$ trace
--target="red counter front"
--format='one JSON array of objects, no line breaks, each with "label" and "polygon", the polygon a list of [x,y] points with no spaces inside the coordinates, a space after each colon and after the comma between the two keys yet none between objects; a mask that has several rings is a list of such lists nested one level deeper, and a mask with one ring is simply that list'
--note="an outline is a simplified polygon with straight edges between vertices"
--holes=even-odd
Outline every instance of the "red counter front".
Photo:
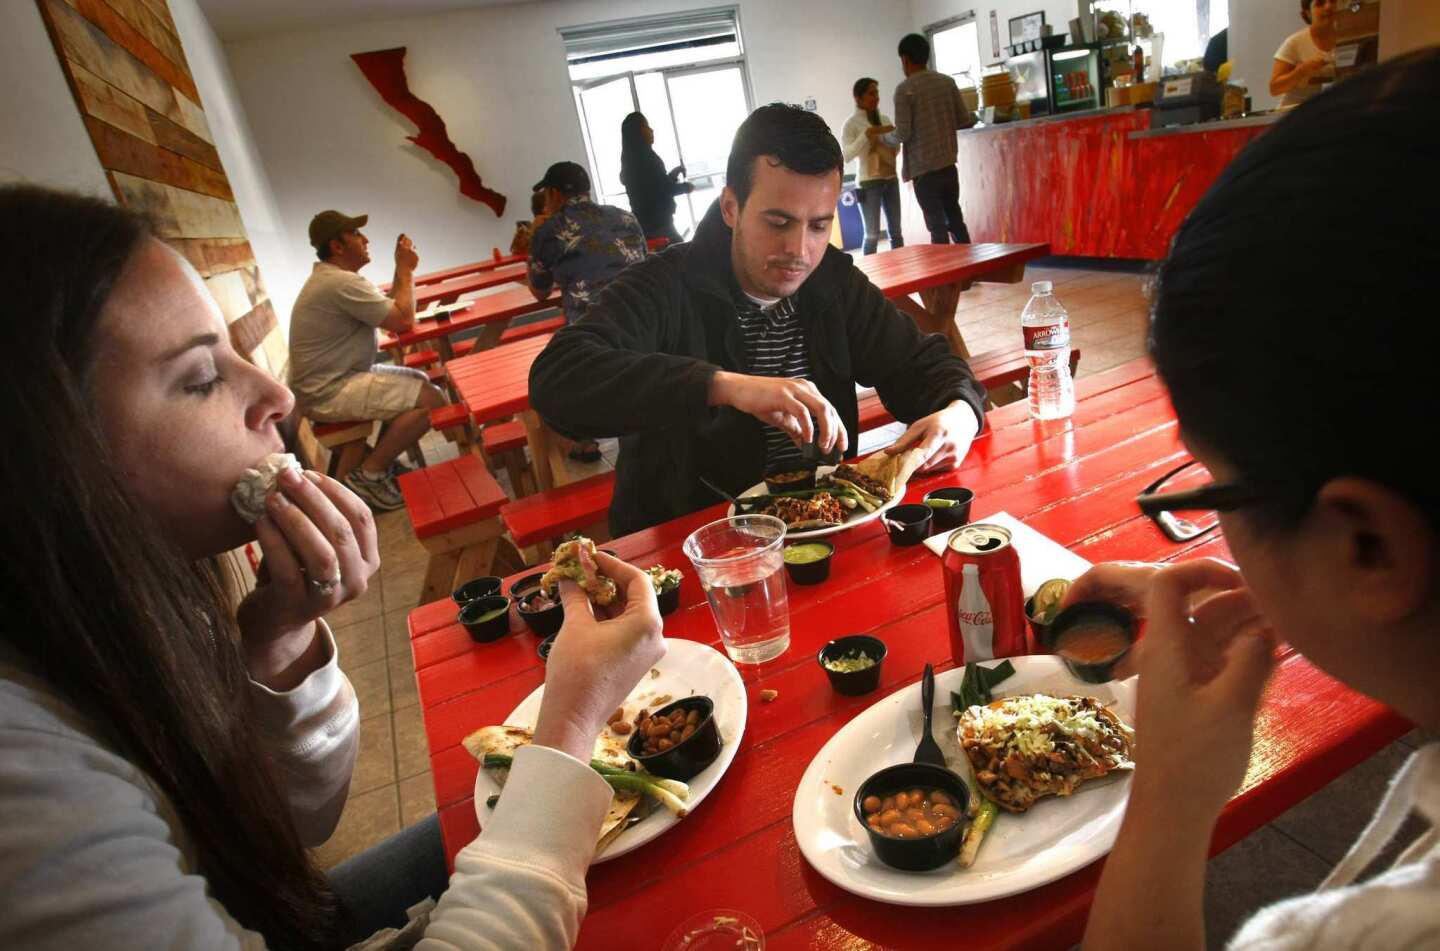
[{"label": "red counter front", "polygon": [[1055,255],[1151,259],[1163,258],[1181,221],[1240,150],[1269,126],[1251,120],[1196,126],[1131,137],[1150,128],[1150,110],[1123,110],[1066,119],[1044,119],[961,133],[958,158],[962,209],[973,239],[978,242],[1047,242]]}]

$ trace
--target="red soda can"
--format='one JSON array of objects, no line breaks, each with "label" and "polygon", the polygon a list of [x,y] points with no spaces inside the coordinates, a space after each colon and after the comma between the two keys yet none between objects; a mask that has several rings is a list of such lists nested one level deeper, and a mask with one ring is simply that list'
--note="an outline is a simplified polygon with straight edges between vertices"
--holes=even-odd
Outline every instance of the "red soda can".
[{"label": "red soda can", "polygon": [[978,523],[963,526],[950,534],[942,561],[952,655],[956,664],[1030,654],[1019,560],[1009,530],[999,525]]}]

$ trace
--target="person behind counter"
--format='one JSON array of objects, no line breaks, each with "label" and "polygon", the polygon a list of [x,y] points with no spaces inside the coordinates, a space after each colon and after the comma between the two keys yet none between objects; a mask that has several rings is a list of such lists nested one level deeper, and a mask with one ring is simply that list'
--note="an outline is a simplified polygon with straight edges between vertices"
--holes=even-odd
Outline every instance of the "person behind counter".
[{"label": "person behind counter", "polygon": [[1336,0],[1301,0],[1301,16],[1308,25],[1290,36],[1282,43],[1275,55],[1269,87],[1271,94],[1282,97],[1279,107],[1283,109],[1292,108],[1319,93],[1322,83],[1334,79],[1335,17]]}]

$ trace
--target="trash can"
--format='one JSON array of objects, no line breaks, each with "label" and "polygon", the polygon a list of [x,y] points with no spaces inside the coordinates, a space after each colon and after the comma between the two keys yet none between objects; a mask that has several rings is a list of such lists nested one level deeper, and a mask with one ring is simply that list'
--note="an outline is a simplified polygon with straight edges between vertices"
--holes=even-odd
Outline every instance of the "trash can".
[{"label": "trash can", "polygon": [[842,250],[850,251],[862,248],[864,236],[863,221],[857,185],[852,182],[843,185],[837,204],[837,222],[840,234],[840,246]]}]

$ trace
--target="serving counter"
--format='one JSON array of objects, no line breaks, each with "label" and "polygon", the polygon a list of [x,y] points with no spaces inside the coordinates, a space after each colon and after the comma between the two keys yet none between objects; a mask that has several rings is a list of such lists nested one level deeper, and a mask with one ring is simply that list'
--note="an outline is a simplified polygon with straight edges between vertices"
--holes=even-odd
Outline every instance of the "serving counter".
[{"label": "serving counter", "polygon": [[1051,116],[975,129],[959,135],[960,201],[973,241],[1049,243],[1053,254],[1140,259],[1162,259],[1181,221],[1239,151],[1278,117],[1268,115],[1151,130],[1151,110],[1124,106],[1062,116]]}]

